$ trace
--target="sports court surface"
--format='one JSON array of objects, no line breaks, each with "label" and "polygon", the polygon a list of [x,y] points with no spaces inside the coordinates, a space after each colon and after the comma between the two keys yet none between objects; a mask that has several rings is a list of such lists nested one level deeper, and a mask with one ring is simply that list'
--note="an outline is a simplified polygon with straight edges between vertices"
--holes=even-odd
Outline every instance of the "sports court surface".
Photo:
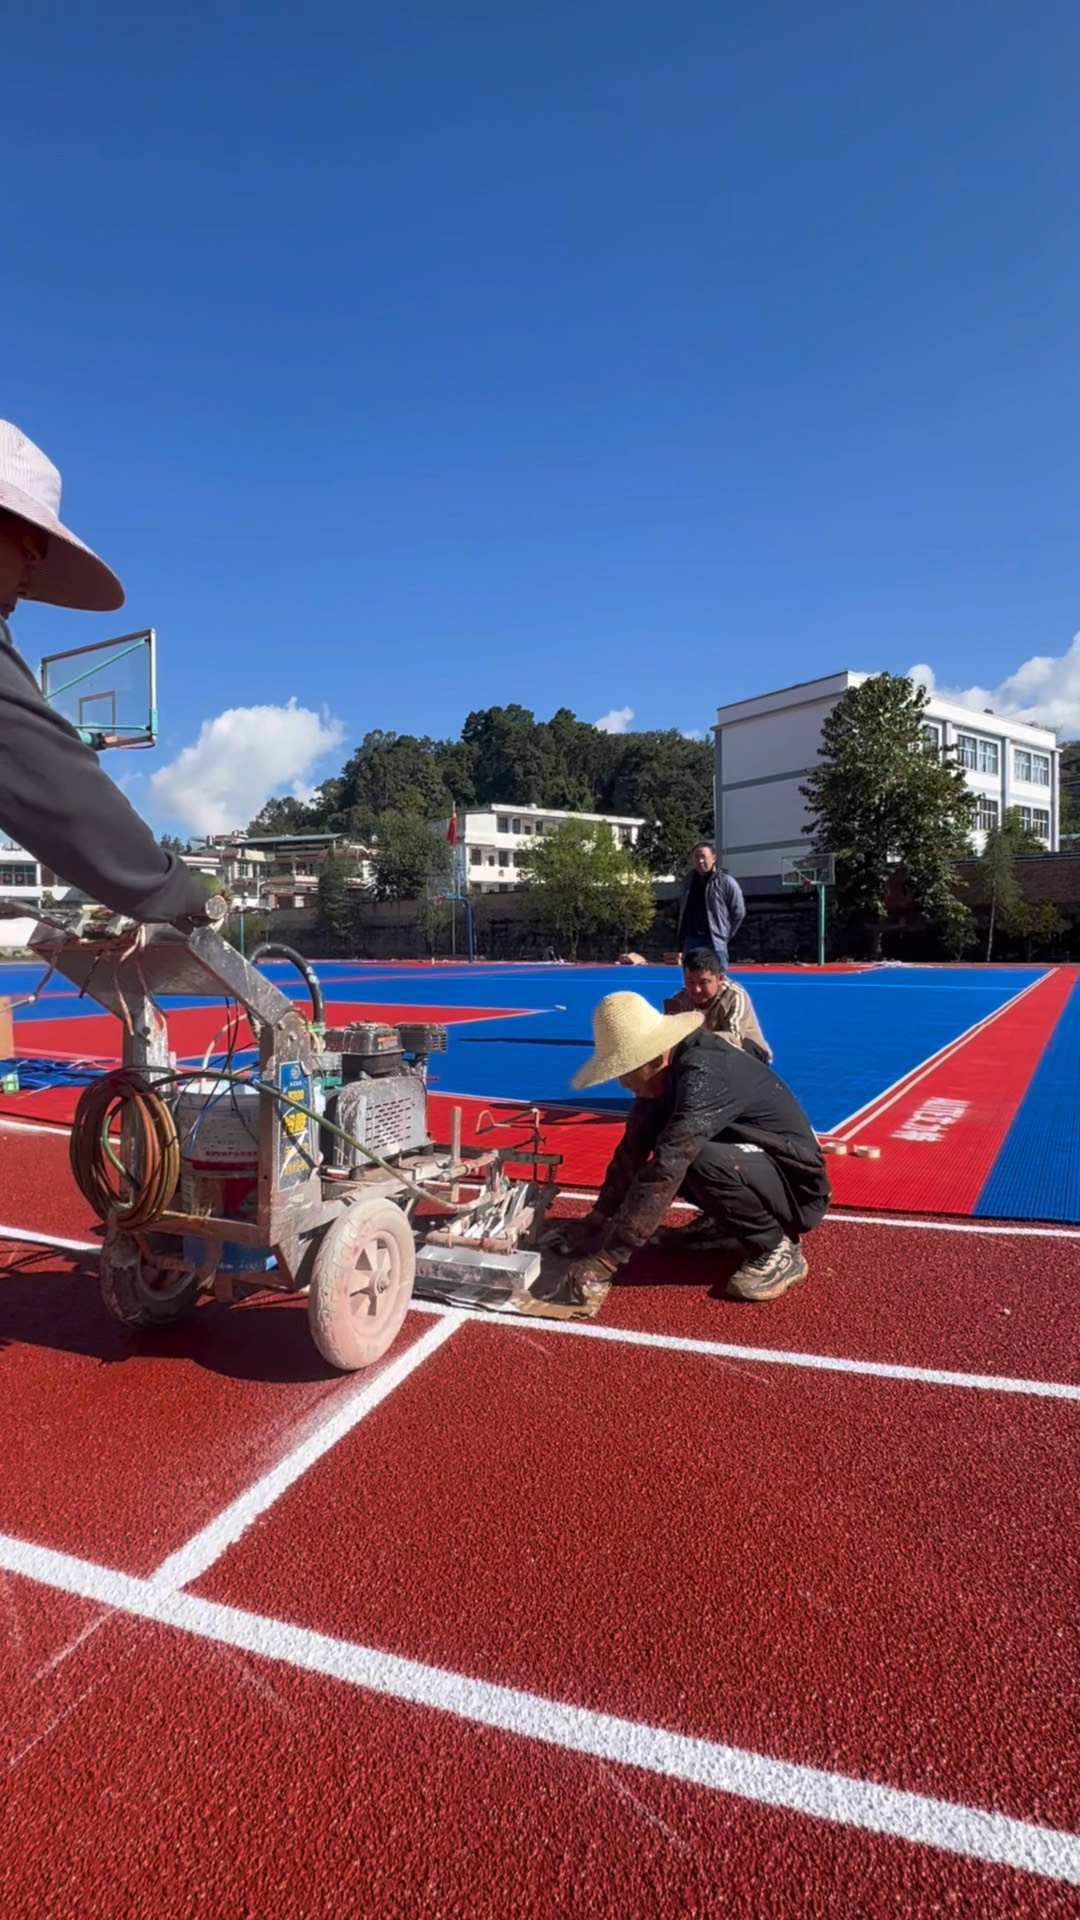
[{"label": "sports court surface", "polygon": [[[130,1336],[105,1315],[96,1290],[94,1225],[68,1175],[66,1128],[78,1092],[55,1069],[117,1053],[117,1025],[54,980],[16,1030],[24,1090],[4,1096],[0,1132],[0,1545],[5,1787],[0,1909],[7,1916],[661,1916],[1080,1915],[1077,1634],[1080,1389],[1080,991],[1075,968],[747,972],[764,1031],[821,1134],[880,1149],[880,1159],[834,1158],[837,1210],[808,1243],[810,1281],[778,1304],[750,1308],[720,1297],[702,1256],[641,1255],[587,1325],[483,1318],[416,1305],[392,1353],[371,1375],[333,1377],[310,1347],[302,1303],[260,1296],[235,1309],[211,1304],[165,1337]],[[568,1209],[586,1205],[618,1133],[618,1088],[583,1107],[567,1085],[587,1048],[594,1000],[616,986],[659,998],[677,983],[667,970],[320,967],[334,1016],[431,1014],[452,1021],[449,1052],[434,1061],[438,1125],[455,1096],[473,1136],[536,1103],[565,1166]],[[172,1021],[177,1052],[200,1059],[226,1016],[209,1001],[186,1003]],[[0,993],[32,991],[38,972],[6,968]]]}]

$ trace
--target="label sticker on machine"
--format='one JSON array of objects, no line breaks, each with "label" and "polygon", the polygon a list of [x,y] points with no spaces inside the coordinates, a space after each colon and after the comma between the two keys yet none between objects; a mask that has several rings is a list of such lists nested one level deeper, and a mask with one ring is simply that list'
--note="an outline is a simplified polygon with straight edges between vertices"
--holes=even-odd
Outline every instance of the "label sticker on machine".
[{"label": "label sticker on machine", "polygon": [[278,1170],[277,1174],[278,1186],[285,1188],[307,1180],[317,1159],[314,1137],[314,1121],[299,1109],[314,1106],[312,1080],[298,1061],[280,1062],[277,1079],[286,1101],[278,1106],[280,1122],[277,1135]]}]

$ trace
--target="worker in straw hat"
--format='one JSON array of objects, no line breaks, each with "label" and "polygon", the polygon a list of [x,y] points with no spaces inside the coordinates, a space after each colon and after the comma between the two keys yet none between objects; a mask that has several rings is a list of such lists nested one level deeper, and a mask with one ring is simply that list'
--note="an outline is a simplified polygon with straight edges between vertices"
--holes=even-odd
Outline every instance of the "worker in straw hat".
[{"label": "worker in straw hat", "polygon": [[124,591],[114,573],[59,520],[61,481],[57,468],[16,426],[0,420],[0,827],[36,860],[96,902],[139,921],[171,920],[204,913],[207,894],[205,883],[159,843],[69,723],[49,706],[28,667],[14,648],[7,622],[20,600],[34,600],[72,609],[109,612],[123,605]]},{"label": "worker in straw hat", "polygon": [[636,1097],[592,1212],[567,1233],[567,1249],[576,1255],[569,1277],[571,1294],[584,1299],[655,1235],[677,1194],[687,1197],[702,1211],[699,1220],[676,1236],[684,1245],[738,1259],[727,1289],[732,1296],[757,1302],[775,1299],[808,1274],[800,1239],[824,1217],[831,1195],[819,1142],[794,1094],[765,1062],[708,1029],[699,1010],[661,1015],[637,993],[619,992],[602,999],[594,1014],[594,1053],[574,1078],[576,1088],[590,1088],[615,1080]]}]

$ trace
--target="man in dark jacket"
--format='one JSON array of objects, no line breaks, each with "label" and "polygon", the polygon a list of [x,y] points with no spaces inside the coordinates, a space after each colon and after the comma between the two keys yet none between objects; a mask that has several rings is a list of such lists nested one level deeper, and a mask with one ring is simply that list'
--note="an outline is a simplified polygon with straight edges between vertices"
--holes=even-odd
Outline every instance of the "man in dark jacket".
[{"label": "man in dark jacket", "polygon": [[0,420],[0,828],[57,877],[113,911],[143,922],[172,920],[205,913],[206,884],[160,844],[67,721],[47,704],[32,674],[12,644],[7,621],[21,599],[95,611],[110,611],[123,605],[124,592],[114,573],[59,522],[60,474],[44,454],[14,426]]},{"label": "man in dark jacket", "polygon": [[622,1140],[613,1157],[593,1210],[567,1234],[569,1250],[579,1256],[570,1270],[571,1292],[583,1299],[592,1285],[609,1284],[613,1272],[654,1236],[676,1196],[684,1195],[699,1208],[704,1219],[678,1236],[688,1245],[742,1255],[742,1262],[728,1283],[728,1292],[745,1300],[772,1301],[806,1276],[809,1269],[799,1241],[824,1218],[831,1196],[819,1142],[795,1096],[766,1063],[704,1028],[698,1012],[661,1016],[639,995],[618,992],[601,1001],[594,1017],[594,1054],[575,1078],[574,1086],[589,1087],[614,1079],[635,1095]]},{"label": "man in dark jacket", "polygon": [[692,870],[684,882],[677,923],[677,944],[683,956],[696,949],[707,948],[715,953],[726,972],[728,965],[728,950],[730,942],[745,918],[746,909],[743,895],[735,879],[717,866],[714,847],[708,842],[702,842],[694,849]]}]

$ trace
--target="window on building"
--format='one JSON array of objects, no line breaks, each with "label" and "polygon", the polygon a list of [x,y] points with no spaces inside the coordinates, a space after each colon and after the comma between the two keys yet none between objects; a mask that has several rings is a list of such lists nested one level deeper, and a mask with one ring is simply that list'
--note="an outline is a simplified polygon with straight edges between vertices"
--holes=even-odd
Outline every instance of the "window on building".
[{"label": "window on building", "polygon": [[496,863],[496,855],[492,852],[487,855],[486,864],[490,867],[494,867]]},{"label": "window on building", "polygon": [[12,865],[0,866],[0,887],[34,887],[38,884],[36,870],[33,865]]},{"label": "window on building", "polygon": [[496,830],[499,834],[510,832],[510,822],[508,816],[496,815]]},{"label": "window on building", "polygon": [[633,837],[632,828],[624,827],[619,830],[619,836],[621,844],[624,848],[630,848],[633,844]]},{"label": "window on building", "polygon": [[1023,749],[1014,749],[1014,777],[1019,782],[1049,787],[1050,783],[1050,761],[1049,756]]},{"label": "window on building", "polygon": [[527,836],[531,836],[533,832],[533,826],[531,822],[525,821],[523,827],[523,833]]},{"label": "window on building", "polygon": [[942,738],[941,724],[933,721],[927,721],[922,723],[921,731],[924,748],[926,752],[935,752],[940,750]]},{"label": "window on building", "polygon": [[520,835],[522,830],[522,824],[520,818],[514,818],[511,823],[513,832]]},{"label": "window on building", "polygon": [[1024,827],[1048,841],[1050,833],[1050,817],[1048,809],[1024,806],[1019,809]]},{"label": "window on building", "polygon": [[988,797],[980,796],[976,818],[976,825],[977,829],[984,832],[996,829],[999,823],[999,805],[997,801]]},{"label": "window on building", "polygon": [[968,770],[995,775],[999,772],[999,748],[997,742],[978,736],[962,733],[957,736],[960,764]]},{"label": "window on building", "polygon": [[473,847],[470,851],[470,865],[477,866],[482,864],[483,857],[482,850],[477,847]]}]

